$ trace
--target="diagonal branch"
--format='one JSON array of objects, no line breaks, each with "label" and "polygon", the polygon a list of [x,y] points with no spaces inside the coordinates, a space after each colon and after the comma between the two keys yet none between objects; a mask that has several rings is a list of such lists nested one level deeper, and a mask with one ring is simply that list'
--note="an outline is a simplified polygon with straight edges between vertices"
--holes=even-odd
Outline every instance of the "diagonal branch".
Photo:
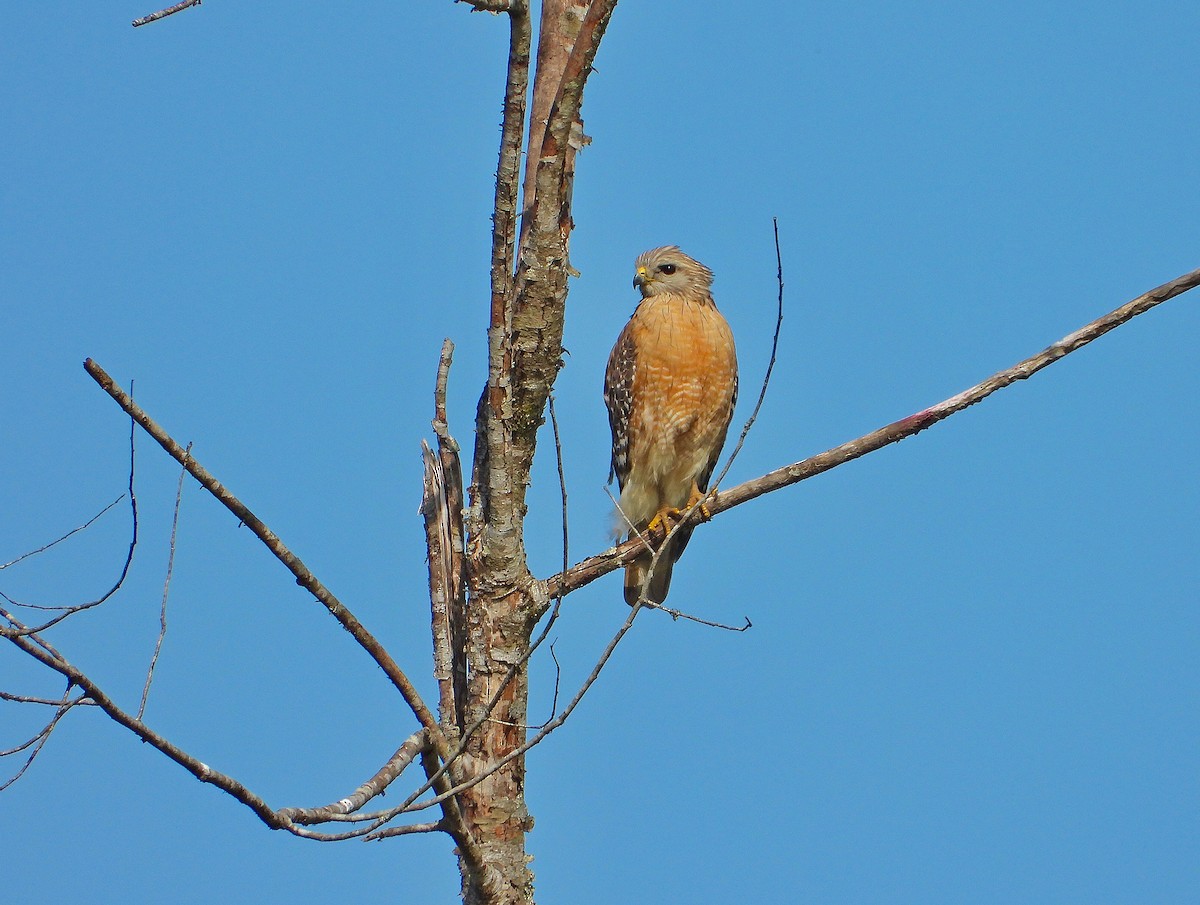
[{"label": "diagonal branch", "polygon": [[[931,407],[819,454],[783,467],[718,494],[706,503],[713,516],[762,495],[799,482],[911,436],[986,398],[995,392],[1032,375],[1148,310],[1200,285],[1199,268],[1147,292],[1063,338],[1040,352]],[[636,538],[583,561],[539,584],[537,594],[543,605],[556,595],[569,593],[626,564],[645,549],[645,544]]]},{"label": "diagonal branch", "polygon": [[310,592],[376,662],[399,691],[422,725],[430,731],[431,740],[441,755],[446,753],[446,743],[435,719],[411,682],[384,647],[307,567],[251,510],[220,483],[124,392],[104,370],[91,359],[86,359],[85,368],[102,389],[207,490],[256,535],[279,561],[292,573],[298,584]]},{"label": "diagonal branch", "polygon": [[[27,654],[65,677],[70,684],[81,689],[86,697],[115,721],[183,767],[203,782],[209,783],[224,791],[249,808],[267,825],[275,829],[286,828],[287,824],[262,799],[245,788],[240,782],[216,771],[156,733],[140,720],[121,709],[92,679],[70,663],[43,639],[0,626],[0,637],[4,637]],[[0,614],[18,629],[25,628],[9,613],[0,608]]]},{"label": "diagonal branch", "polygon": [[167,17],[192,7],[201,5],[202,0],[183,0],[169,7],[157,11],[132,21],[132,26],[136,28]]}]

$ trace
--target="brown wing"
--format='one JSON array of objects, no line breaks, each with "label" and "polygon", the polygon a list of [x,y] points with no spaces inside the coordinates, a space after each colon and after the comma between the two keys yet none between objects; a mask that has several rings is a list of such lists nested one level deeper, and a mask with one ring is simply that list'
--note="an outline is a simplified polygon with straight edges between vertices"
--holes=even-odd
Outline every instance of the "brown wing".
[{"label": "brown wing", "polygon": [[707,491],[709,482],[718,462],[726,440],[728,430],[737,401],[739,385],[736,369],[733,375],[733,383],[729,407],[718,439],[714,446],[709,460],[697,483],[700,491]]},{"label": "brown wing", "polygon": [[609,482],[616,476],[620,488],[624,487],[630,471],[630,432],[636,352],[631,322],[626,324],[611,353],[606,370],[603,396],[608,412],[612,438],[611,460]]}]

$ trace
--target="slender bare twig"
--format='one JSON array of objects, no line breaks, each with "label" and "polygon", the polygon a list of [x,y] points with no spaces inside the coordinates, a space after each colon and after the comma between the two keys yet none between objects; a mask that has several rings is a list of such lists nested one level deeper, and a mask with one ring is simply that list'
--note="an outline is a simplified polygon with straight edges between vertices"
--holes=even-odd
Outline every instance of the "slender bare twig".
[{"label": "slender bare twig", "polygon": [[739,626],[726,624],[701,618],[683,611],[650,601],[643,601],[647,609],[658,610],[668,614],[675,620],[681,619],[709,627],[735,632],[743,632],[753,627],[750,619],[744,616],[745,623]]},{"label": "slender bare twig", "polygon": [[557,704],[558,700],[561,675],[561,666],[557,658],[553,643],[551,643],[549,650],[555,666],[555,679],[550,718],[553,719],[557,712]]},{"label": "slender bare twig", "polygon": [[57,724],[67,712],[83,700],[83,696],[72,699],[67,696],[61,701],[53,717],[39,732],[25,743],[10,749],[0,751],[0,757],[12,756],[33,746],[25,761],[15,774],[7,780],[0,784],[0,793],[5,790],[18,780],[26,772],[43,749],[50,735]]},{"label": "slender bare twig", "polygon": [[[1044,350],[929,408],[814,456],[784,467],[720,493],[706,501],[706,507],[713,516],[764,494],[807,479],[849,461],[911,436],[984,399],[998,390],[1025,379],[1135,317],[1168,300],[1200,285],[1200,268],[1155,288],[1061,339]],[[583,561],[541,583],[537,592],[543,600],[560,593],[569,593],[624,565],[646,549],[647,545],[635,538]]]},{"label": "slender bare twig", "polygon": [[[560,431],[556,415],[554,395],[548,396],[549,411],[555,448],[557,472],[560,486],[562,521],[562,550],[563,572],[568,568],[569,556],[568,498],[563,460],[563,455]],[[561,594],[557,599],[561,600]]]},{"label": "slender bare twig", "polygon": [[130,501],[131,519],[131,538],[119,576],[111,587],[97,599],[81,604],[62,606],[48,606],[18,602],[0,591],[0,597],[15,606],[42,611],[57,611],[59,615],[38,626],[27,627],[23,630],[34,635],[44,631],[76,613],[102,605],[114,595],[123,585],[129,573],[138,539],[139,520],[136,494],[134,490],[136,468],[135,425],[131,417],[129,444],[129,473],[126,493]]},{"label": "slender bare twig", "polygon": [[0,564],[0,571],[15,565],[23,560],[46,551],[77,533],[87,528],[121,501],[126,495],[122,494],[107,505],[83,524],[75,528],[58,538],[36,549],[25,552],[16,558],[6,563]]},{"label": "slender bare twig", "polygon": [[391,827],[368,834],[364,837],[364,841],[377,841],[390,837],[420,833],[425,833],[445,830],[444,820],[396,827]]},{"label": "slender bare twig", "polygon": [[298,584],[310,592],[350,634],[381,668],[403,697],[421,724],[430,730],[432,743],[438,748],[440,754],[447,751],[446,742],[435,719],[409,679],[379,642],[338,599],[274,533],[266,524],[204,468],[122,390],[104,370],[90,358],[84,362],[87,371],[107,394],[170,455],[186,469],[202,486],[245,524],[295,577]]},{"label": "slender bare twig", "polygon": [[44,727],[30,739],[12,748],[0,750],[0,758],[11,756],[29,748],[50,731],[55,723],[60,719],[63,712],[62,708],[68,705],[72,706],[83,698],[78,698],[73,701],[70,697],[71,686],[68,682],[63,698],[55,699],[34,698],[25,696],[20,696],[0,691],[0,699],[23,703],[35,703],[51,705],[59,709],[59,713]]},{"label": "slender bare twig", "polygon": [[[26,703],[59,707],[64,701],[64,699],[52,699],[36,696],[20,695],[0,690],[0,700],[18,703]],[[95,703],[85,698],[79,701],[79,704],[83,706],[94,706]]]},{"label": "slender bare twig", "polygon": [[778,302],[777,315],[768,364],[756,403],[740,434],[735,446],[718,476],[711,484],[712,493],[716,492],[740,452],[750,430],[757,419],[765,398],[776,361],[783,316],[784,284],[777,218],[773,218],[774,245],[777,259]]},{"label": "slender bare twig", "polygon": [[[172,578],[184,478],[186,474],[186,468],[182,468],[179,476],[173,514],[169,546],[169,554],[160,607],[160,627],[153,653],[149,665],[143,689],[137,717],[140,721],[144,714],[150,688],[167,628],[167,605],[170,583]],[[185,456],[190,456],[192,444],[190,441],[185,449]]]},{"label": "slender bare twig", "polygon": [[132,26],[136,28],[164,18],[194,6],[201,5],[202,0],[181,0],[183,1],[145,16],[136,19],[132,21]]}]

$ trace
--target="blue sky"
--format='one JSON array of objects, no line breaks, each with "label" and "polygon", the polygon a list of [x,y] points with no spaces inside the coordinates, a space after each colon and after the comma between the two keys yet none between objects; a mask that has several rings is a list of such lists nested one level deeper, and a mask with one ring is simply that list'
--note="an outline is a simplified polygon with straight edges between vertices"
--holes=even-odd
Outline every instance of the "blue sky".
[{"label": "blue sky", "polygon": [[[917,438],[731,512],[697,533],[675,574],[670,603],[709,618],[755,623],[737,636],[645,613],[572,719],[529,757],[530,846],[540,902],[1187,903],[1200,891],[1200,596],[1196,299],[1185,295]],[[507,33],[504,21],[444,2],[312,4],[215,1],[144,30],[127,24],[150,8],[106,2],[6,4],[0,12],[5,140],[0,147],[0,370],[4,380],[0,486],[0,562],[80,525],[125,487],[128,424],[79,366],[91,355],[289,543],[431,693],[419,493],[437,353],[444,335],[457,342],[450,426],[465,446],[484,369],[490,204]],[[1184,38],[1200,29],[1195,3],[813,4],[658,3],[619,6],[584,99],[589,146],[579,157],[565,367],[556,388],[566,458],[573,561],[606,545],[608,432],[599,387],[608,350],[635,303],[631,262],[646,247],[676,243],[716,271],[715,295],[738,337],[744,387],[758,387],[776,303],[770,217],[780,218],[788,296],[780,360],[764,412],[728,480],[738,483],[944,399],[1200,262],[1197,215],[1200,62]],[[324,846],[265,830],[250,813],[93,713],[73,713],[29,773],[0,799],[6,889],[15,901],[301,903],[372,898],[454,902],[458,872],[444,836]],[[412,729],[411,717],[375,667],[231,516],[193,485],[185,489],[166,640],[146,718],[157,730],[282,808],[336,801],[368,777]],[[155,637],[177,468],[139,437],[141,537],[127,590],[54,636],[63,653],[135,708]],[[119,507],[83,536],[0,576],[6,594],[50,604],[83,600],[112,582],[128,541],[128,511]],[[555,633],[563,693],[577,686],[627,612],[616,575],[571,596]],[[546,456],[536,464],[528,525],[531,566],[546,576],[561,558],[556,473]],[[0,687],[49,695],[59,685],[12,651],[0,651]],[[1,704],[0,748],[35,732],[38,712]],[[555,670],[547,657],[534,665],[530,715],[549,713]]]}]

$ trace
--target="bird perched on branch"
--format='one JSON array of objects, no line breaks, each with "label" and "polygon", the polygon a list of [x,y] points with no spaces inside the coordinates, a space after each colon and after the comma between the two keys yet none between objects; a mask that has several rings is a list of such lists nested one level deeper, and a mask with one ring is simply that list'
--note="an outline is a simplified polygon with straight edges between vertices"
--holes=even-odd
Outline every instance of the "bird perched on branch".
[{"label": "bird perched on branch", "polygon": [[[733,333],[711,297],[712,271],[673,245],[648,251],[637,257],[634,283],[643,297],[610,354],[603,391],[612,431],[612,460],[610,480],[615,473],[620,489],[618,532],[662,542],[683,513],[703,499],[727,433],[737,396],[738,378]],[[689,541],[692,527],[682,527],[671,536],[652,569],[653,553],[647,551],[626,566],[624,592],[626,601],[633,606],[644,593],[647,600],[661,604],[667,595],[673,566]]]}]

